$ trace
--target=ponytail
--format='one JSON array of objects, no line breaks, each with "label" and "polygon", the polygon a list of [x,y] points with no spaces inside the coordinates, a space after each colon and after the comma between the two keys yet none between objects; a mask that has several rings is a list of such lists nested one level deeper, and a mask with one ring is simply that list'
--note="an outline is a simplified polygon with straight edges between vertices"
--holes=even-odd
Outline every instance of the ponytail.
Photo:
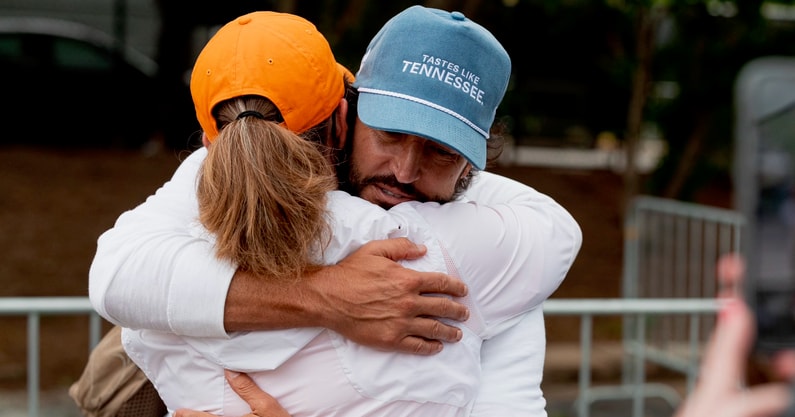
[{"label": "ponytail", "polygon": [[[209,149],[200,172],[197,193],[199,204],[200,221],[217,239],[216,245],[217,257],[235,262],[242,269],[261,275],[283,279],[300,277],[305,270],[315,265],[313,261],[328,241],[330,231],[326,216],[326,193],[338,187],[334,171],[315,143],[305,140],[278,124],[281,120],[278,111],[271,102],[259,97],[245,97],[222,102],[215,118],[223,127]],[[238,118],[243,111],[255,112]]]}]

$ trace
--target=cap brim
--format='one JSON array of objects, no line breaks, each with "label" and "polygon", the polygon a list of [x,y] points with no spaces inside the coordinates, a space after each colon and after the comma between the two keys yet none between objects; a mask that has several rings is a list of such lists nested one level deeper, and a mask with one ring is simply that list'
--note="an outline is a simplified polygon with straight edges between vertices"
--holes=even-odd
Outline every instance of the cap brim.
[{"label": "cap brim", "polygon": [[462,155],[478,170],[484,170],[486,162],[486,138],[462,121],[447,113],[420,103],[396,97],[360,92],[357,106],[359,119],[366,125],[374,129],[408,134],[420,136],[434,141],[450,148]]}]

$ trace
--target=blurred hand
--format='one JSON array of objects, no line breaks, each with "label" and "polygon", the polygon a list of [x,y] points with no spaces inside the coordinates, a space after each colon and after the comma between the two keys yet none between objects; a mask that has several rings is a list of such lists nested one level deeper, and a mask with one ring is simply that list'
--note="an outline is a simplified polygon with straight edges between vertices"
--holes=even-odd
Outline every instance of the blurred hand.
[{"label": "blurred hand", "polygon": [[790,387],[784,383],[769,383],[747,388],[742,386],[748,355],[752,347],[755,335],[753,315],[736,290],[740,288],[744,273],[744,263],[737,255],[729,255],[718,261],[718,274],[722,290],[718,296],[724,302],[718,315],[716,327],[707,348],[696,387],[677,412],[675,417],[702,417],[706,416],[731,417],[757,417],[778,416],[786,409],[790,402]]}]

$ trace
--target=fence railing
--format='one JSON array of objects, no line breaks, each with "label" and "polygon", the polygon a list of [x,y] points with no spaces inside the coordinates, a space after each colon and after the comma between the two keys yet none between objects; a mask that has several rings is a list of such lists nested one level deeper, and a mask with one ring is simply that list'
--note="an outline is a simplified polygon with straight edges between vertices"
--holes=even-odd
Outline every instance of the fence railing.
[{"label": "fence railing", "polygon": [[[636,332],[641,338],[644,334],[642,324],[648,316],[683,316],[698,317],[704,315],[714,315],[719,306],[717,300],[666,299],[552,299],[544,302],[544,316],[580,316],[580,362],[578,380],[579,394],[574,406],[578,417],[587,417],[593,404],[598,401],[622,395],[633,400],[632,416],[641,416],[644,404],[643,399],[648,396],[648,384],[637,384],[629,391],[625,387],[609,388],[591,386],[591,358],[593,342],[593,320],[595,316],[611,316],[634,317],[639,325]],[[101,319],[92,309],[87,297],[0,297],[0,316],[26,316],[28,333],[27,376],[28,416],[38,417],[40,412],[39,360],[40,352],[39,318],[43,315],[89,315],[89,347],[96,346],[101,336]],[[636,366],[637,378],[644,381],[643,366]],[[679,399],[669,395],[666,399],[674,408]],[[648,359],[637,355],[632,358],[639,365]],[[639,338],[636,343],[644,343]]]},{"label": "fence railing", "polygon": [[[683,299],[707,303],[714,301],[718,289],[717,268],[718,260],[727,253],[740,253],[740,244],[745,225],[745,218],[739,211],[652,196],[637,196],[633,200],[624,225],[625,232],[623,261],[622,297],[629,299]],[[712,315],[680,315],[669,314],[650,319],[648,323],[636,323],[637,319],[631,316],[624,316],[622,327],[624,360],[622,368],[622,389],[633,388],[645,382],[637,377],[644,369],[637,369],[637,364],[650,363],[685,375],[688,392],[694,388],[698,371],[699,347],[705,343],[714,324]],[[651,384],[645,388],[654,395],[664,396],[667,389]],[[634,356],[639,356],[644,359],[639,361]]]},{"label": "fence railing", "polygon": [[89,347],[93,348],[98,342],[100,338],[102,319],[93,309],[87,297],[0,297],[0,316],[27,316],[27,380],[28,416],[33,417],[39,417],[40,379],[40,317],[44,315],[85,315],[89,317]]},{"label": "fence railing", "polygon": [[[604,400],[627,399],[632,400],[631,416],[642,417],[644,413],[645,398],[650,397],[658,397],[666,401],[672,408],[676,408],[681,399],[678,393],[671,387],[664,384],[651,384],[646,381],[645,366],[647,362],[659,362],[660,358],[651,356],[648,350],[636,348],[646,344],[646,329],[649,317],[689,317],[691,325],[688,343],[693,358],[699,358],[702,345],[701,331],[705,330],[698,325],[702,316],[714,316],[721,304],[715,299],[656,299],[652,298],[640,299],[550,299],[544,303],[544,316],[580,315],[580,361],[578,377],[578,395],[574,405],[577,417],[589,417],[592,404]],[[633,360],[631,380],[633,384],[607,385],[595,387],[591,385],[591,361],[593,338],[593,320],[595,316],[619,316],[625,318],[633,318],[633,331],[634,339],[628,342],[624,339],[622,355]],[[689,383],[686,388],[686,394],[693,388]]]}]

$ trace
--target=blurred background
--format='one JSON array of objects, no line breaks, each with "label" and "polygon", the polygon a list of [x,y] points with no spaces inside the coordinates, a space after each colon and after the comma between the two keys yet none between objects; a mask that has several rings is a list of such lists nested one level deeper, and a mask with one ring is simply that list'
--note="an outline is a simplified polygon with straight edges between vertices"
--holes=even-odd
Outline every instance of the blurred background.
[{"label": "blurred background", "polygon": [[[0,5],[0,55],[3,78],[5,133],[2,143],[63,145],[64,126],[79,127],[68,144],[140,146],[154,140],[174,150],[196,146],[196,129],[187,84],[194,57],[219,25],[251,10],[275,10],[296,13],[314,22],[329,40],[340,62],[355,71],[368,41],[387,19],[412,4],[459,10],[494,33],[513,58],[513,79],[499,113],[515,144],[586,149],[632,148],[646,150],[661,158],[641,162],[641,173],[651,173],[631,189],[683,199],[695,199],[702,188],[723,177],[730,162],[733,84],[740,67],[757,56],[793,54],[795,10],[790,1],[648,0],[446,0],[374,2],[365,0],[311,1],[289,0],[193,1],[190,6],[167,0],[77,0],[66,3],[49,0],[1,0]],[[47,123],[39,123],[42,113],[29,109],[47,97]]]},{"label": "blurred background", "polygon": [[[201,145],[187,85],[194,57],[219,26],[237,16],[257,9],[296,13],[310,20],[326,35],[339,61],[354,71],[370,39],[388,19],[412,4],[460,11],[493,32],[513,59],[512,79],[497,118],[508,127],[508,147],[495,171],[520,180],[554,197],[571,211],[584,230],[584,246],[569,276],[554,297],[620,297],[623,209],[630,196],[646,194],[731,208],[735,82],[742,66],[761,56],[795,56],[795,2],[750,0],[390,0],[246,0],[177,2],[165,0],[0,0],[0,89],[2,93],[0,163],[0,296],[87,296],[87,275],[97,238],[124,211],[137,205],[166,181],[187,153]],[[85,324],[81,318],[52,318],[42,322],[42,385],[62,387],[80,376],[87,348]],[[0,388],[14,389],[25,384],[25,320],[4,319],[0,333]],[[576,340],[578,330],[562,317],[548,320],[549,343]],[[598,325],[596,337],[608,340],[620,334],[620,326],[614,321]]]}]

